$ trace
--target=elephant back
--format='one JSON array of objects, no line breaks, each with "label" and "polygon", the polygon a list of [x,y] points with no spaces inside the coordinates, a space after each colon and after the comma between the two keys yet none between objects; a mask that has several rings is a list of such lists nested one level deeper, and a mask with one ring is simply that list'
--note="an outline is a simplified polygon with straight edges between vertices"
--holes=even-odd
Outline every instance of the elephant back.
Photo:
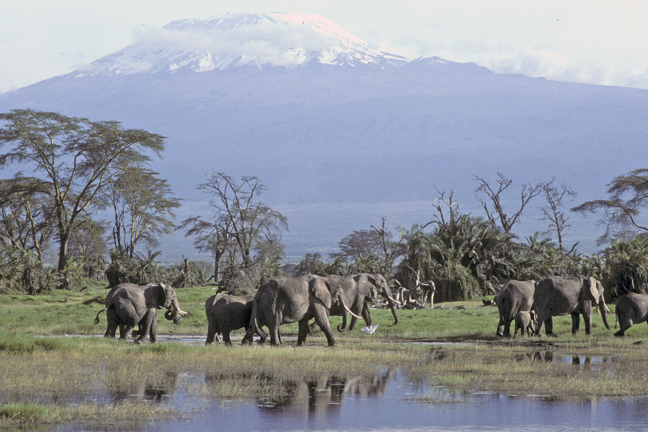
[{"label": "elephant back", "polygon": [[535,285],[535,281],[529,281],[509,280],[497,295],[496,301],[500,315],[507,320],[511,320],[515,318],[519,312],[531,310],[534,302],[534,297],[536,290]]}]

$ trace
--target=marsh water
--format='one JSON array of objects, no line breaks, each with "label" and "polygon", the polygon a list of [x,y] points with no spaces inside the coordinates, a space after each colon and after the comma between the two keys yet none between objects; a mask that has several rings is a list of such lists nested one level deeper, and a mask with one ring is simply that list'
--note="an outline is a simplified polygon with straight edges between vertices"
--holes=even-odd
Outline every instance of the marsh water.
[{"label": "marsh water", "polygon": [[[131,388],[109,394],[91,395],[94,400],[101,403],[114,403],[132,400],[146,400],[165,405],[182,413],[180,418],[171,422],[149,424],[136,430],[159,431],[329,431],[337,430],[358,431],[421,431],[425,430],[480,431],[609,431],[648,431],[648,398],[607,399],[594,399],[583,402],[571,402],[540,395],[506,395],[482,392],[469,394],[456,394],[447,388],[411,381],[406,374],[398,370],[386,370],[377,375],[342,379],[332,376],[316,381],[298,380],[285,382],[287,396],[275,399],[258,399],[242,401],[229,401],[200,396],[185,389],[216,384],[221,377],[195,374],[179,374],[168,381],[167,388],[155,388],[135,383]],[[610,358],[561,355],[550,351],[526,353],[520,361],[564,362],[578,368],[589,367],[614,370],[614,360]],[[182,343],[204,343],[204,338],[168,336],[169,340]],[[77,431],[84,430],[69,424],[55,429],[61,431]],[[116,430],[113,426],[91,430]],[[443,356],[443,348],[436,351]]]}]

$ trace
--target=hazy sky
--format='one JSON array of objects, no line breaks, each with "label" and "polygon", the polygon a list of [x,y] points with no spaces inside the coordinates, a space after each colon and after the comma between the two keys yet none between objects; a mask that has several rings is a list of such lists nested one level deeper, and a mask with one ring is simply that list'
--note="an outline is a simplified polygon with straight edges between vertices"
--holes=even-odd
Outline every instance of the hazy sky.
[{"label": "hazy sky", "polygon": [[372,47],[410,58],[436,56],[457,62],[474,62],[499,73],[517,73],[565,81],[648,88],[648,1],[589,1],[460,0],[450,1],[424,0],[302,0],[298,1],[192,0],[175,1],[157,0],[0,0],[0,93],[72,71],[81,66],[126,46],[147,32],[180,18],[203,18],[234,13],[309,12],[328,18],[350,33],[362,39]]}]

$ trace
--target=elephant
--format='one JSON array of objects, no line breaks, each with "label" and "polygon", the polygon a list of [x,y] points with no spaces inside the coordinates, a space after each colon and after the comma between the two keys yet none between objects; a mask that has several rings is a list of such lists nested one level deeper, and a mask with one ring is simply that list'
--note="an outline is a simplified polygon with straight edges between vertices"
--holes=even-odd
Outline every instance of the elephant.
[{"label": "elephant", "polygon": [[[611,329],[607,320],[607,312],[609,312],[604,299],[604,289],[600,282],[592,277],[576,277],[572,278],[558,277],[548,277],[537,284],[534,295],[534,301],[537,312],[537,320],[536,335],[541,336],[543,323],[555,316],[570,313],[572,318],[572,334],[578,334],[581,313],[583,315],[586,334],[591,335],[591,321],[592,304],[598,305],[605,327],[609,330]],[[555,336],[548,324],[547,335]]]},{"label": "elephant", "polygon": [[532,310],[530,311],[520,311],[515,319],[515,328],[514,337],[516,337],[518,330],[521,330],[522,337],[527,336],[531,336],[535,331],[534,327],[536,324],[536,313]]},{"label": "elephant", "polygon": [[164,315],[166,319],[171,320],[177,325],[180,321],[181,316],[188,313],[181,310],[175,292],[172,287],[163,283],[140,285],[123,283],[116,286],[110,291],[105,300],[105,308],[97,313],[94,324],[98,324],[100,314],[105,311],[107,316],[107,326],[105,337],[115,337],[116,329],[120,328],[120,339],[127,339],[134,327],[139,324],[138,337],[134,342],[141,343],[149,334],[151,343],[155,343],[157,339],[156,325],[157,319],[157,309],[164,308],[168,309]]},{"label": "elephant", "polygon": [[271,345],[276,346],[280,344],[279,333],[279,325],[286,323],[299,322],[299,328],[297,346],[304,346],[308,330],[308,322],[312,317],[323,331],[330,347],[336,344],[328,318],[332,305],[339,300],[342,304],[343,310],[343,321],[345,328],[348,322],[348,308],[345,303],[344,292],[341,286],[333,280],[312,275],[290,278],[278,277],[269,279],[260,286],[254,298],[250,324],[242,343],[251,344],[254,331],[261,333],[260,327],[266,325],[270,334]]},{"label": "elephant", "polygon": [[[340,284],[343,290],[346,303],[353,314],[348,329],[353,331],[358,320],[357,316],[361,315],[365,322],[368,328],[372,328],[372,319],[369,310],[368,302],[373,302],[377,300],[379,295],[386,299],[388,303],[394,318],[394,324],[398,324],[398,318],[396,309],[399,302],[394,299],[390,289],[384,277],[379,274],[360,273],[355,275],[346,276],[330,275],[325,277],[332,282]],[[343,316],[343,307],[334,304],[330,309],[330,316]],[[310,333],[315,329],[316,323],[314,323],[309,326]],[[338,331],[344,331],[348,328],[338,326]]]},{"label": "elephant", "polygon": [[535,288],[537,283],[533,280],[522,281],[516,280],[509,280],[499,292],[495,300],[499,313],[499,321],[496,334],[499,336],[511,337],[510,328],[511,323],[521,311],[530,311],[533,305]]},{"label": "elephant", "polygon": [[615,313],[621,329],[614,334],[616,336],[625,336],[625,331],[627,330],[634,324],[640,323],[648,321],[648,294],[629,293],[618,300],[616,306]]},{"label": "elephant", "polygon": [[[247,332],[252,311],[254,296],[237,296],[225,294],[217,294],[208,298],[205,304],[206,313],[208,324],[208,333],[205,345],[209,345],[214,342],[218,333],[222,334],[225,344],[231,346],[230,332],[244,327]],[[264,342],[266,338],[265,333],[262,333],[260,343]]]}]

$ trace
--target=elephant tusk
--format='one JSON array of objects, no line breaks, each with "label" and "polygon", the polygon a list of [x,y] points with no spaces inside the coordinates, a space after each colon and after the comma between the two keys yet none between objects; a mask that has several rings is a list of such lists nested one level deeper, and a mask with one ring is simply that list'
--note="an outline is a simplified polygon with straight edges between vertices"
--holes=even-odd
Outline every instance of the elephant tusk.
[{"label": "elephant tusk", "polygon": [[395,299],[390,296],[387,296],[388,299],[393,302],[399,306],[402,306],[402,303]]},{"label": "elephant tusk", "polygon": [[177,311],[179,315],[185,315],[189,313],[178,308]]},{"label": "elephant tusk", "polygon": [[604,304],[604,309],[605,307],[606,312],[610,313],[610,311],[606,304]]},{"label": "elephant tusk", "polygon": [[359,316],[352,312],[346,305],[347,304],[344,304],[344,308],[353,316],[359,319],[363,318]]}]

